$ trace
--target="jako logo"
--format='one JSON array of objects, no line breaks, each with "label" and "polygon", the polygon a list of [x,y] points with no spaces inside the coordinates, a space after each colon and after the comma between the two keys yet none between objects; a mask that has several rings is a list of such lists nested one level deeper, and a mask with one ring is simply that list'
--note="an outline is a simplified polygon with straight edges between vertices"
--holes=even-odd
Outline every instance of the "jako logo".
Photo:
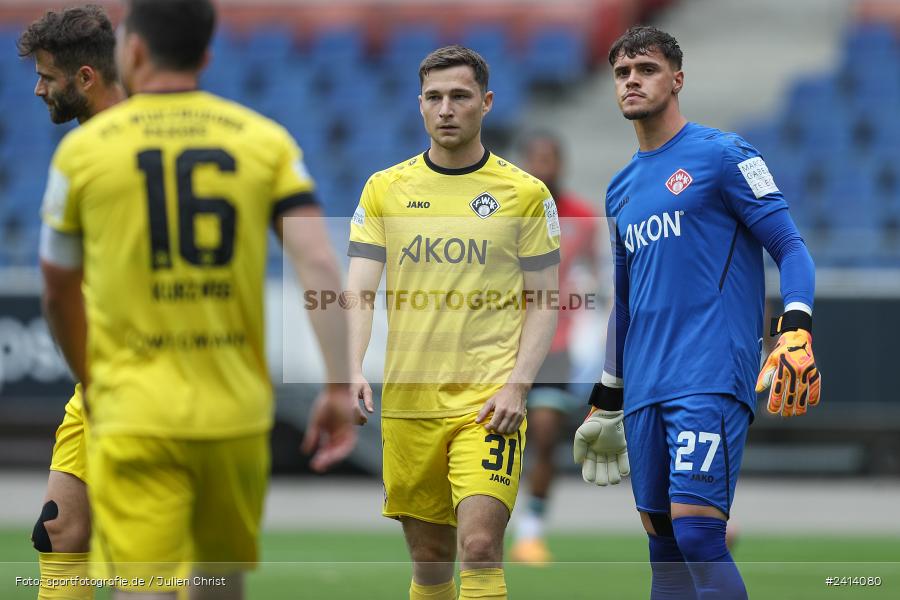
[{"label": "jako logo", "polygon": [[406,208],[430,208],[430,201],[409,201]]},{"label": "jako logo", "polygon": [[663,213],[662,217],[654,215],[637,225],[629,224],[626,231],[625,242],[626,249],[633,253],[640,248],[658,240],[662,237],[667,238],[671,235],[675,237],[681,237],[681,228],[680,217],[684,214],[682,210],[671,213]]},{"label": "jako logo", "polygon": [[399,263],[402,265],[406,257],[416,263],[425,262],[458,264],[464,261],[469,265],[476,261],[483,266],[486,262],[487,240],[477,241],[473,239],[463,240],[459,238],[430,238],[417,235],[402,251]]}]

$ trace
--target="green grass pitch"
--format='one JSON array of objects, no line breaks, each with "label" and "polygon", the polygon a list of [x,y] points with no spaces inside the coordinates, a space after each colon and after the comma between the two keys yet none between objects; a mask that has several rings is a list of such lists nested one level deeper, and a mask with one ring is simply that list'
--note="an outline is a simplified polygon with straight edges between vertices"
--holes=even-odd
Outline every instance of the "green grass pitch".
[{"label": "green grass pitch", "polygon": [[[270,532],[263,536],[263,557],[266,562],[248,578],[248,600],[402,600],[406,597],[411,572],[399,528],[394,533],[300,532]],[[743,534],[734,552],[752,598],[789,600],[862,598],[871,600],[900,598],[900,539],[893,537],[789,536],[760,536]],[[649,568],[646,562],[646,541],[641,535],[554,535],[549,540],[557,562],[542,568],[506,565],[509,594],[513,600],[647,599],[649,594]],[[0,530],[0,599],[9,600],[36,598],[36,588],[16,587],[15,577],[37,576],[37,568],[26,530]],[[826,586],[825,577],[881,577],[881,586]],[[96,599],[108,598],[106,591],[99,592]]]}]

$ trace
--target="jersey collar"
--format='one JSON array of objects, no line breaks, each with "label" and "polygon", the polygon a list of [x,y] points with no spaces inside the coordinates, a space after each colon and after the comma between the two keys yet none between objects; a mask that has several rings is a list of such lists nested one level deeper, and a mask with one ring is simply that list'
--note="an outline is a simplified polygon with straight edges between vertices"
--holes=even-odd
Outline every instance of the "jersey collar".
[{"label": "jersey collar", "polygon": [[652,156],[665,151],[682,139],[694,124],[691,122],[687,122],[677,134],[660,147],[654,150],[644,152],[639,150],[635,156],[642,158]]},{"label": "jersey collar", "polygon": [[439,166],[432,162],[429,156],[429,151],[427,150],[422,154],[425,164],[432,170],[440,174],[447,175],[465,175],[476,171],[480,169],[486,164],[490,157],[490,152],[486,149],[481,159],[475,164],[465,167],[452,169]]},{"label": "jersey collar", "polygon": [[151,97],[156,96],[163,96],[194,93],[204,91],[199,88],[174,88],[166,90],[146,91],[138,92],[132,95],[135,96],[147,96]]}]

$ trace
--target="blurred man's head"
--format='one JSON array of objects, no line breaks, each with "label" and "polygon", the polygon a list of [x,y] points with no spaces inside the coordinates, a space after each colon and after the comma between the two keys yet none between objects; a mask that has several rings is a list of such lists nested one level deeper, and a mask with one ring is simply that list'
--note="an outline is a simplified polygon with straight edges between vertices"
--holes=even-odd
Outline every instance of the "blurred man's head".
[{"label": "blurred man's head", "polygon": [[76,118],[81,122],[92,116],[91,98],[103,94],[109,86],[118,85],[114,57],[115,37],[112,26],[104,10],[100,6],[88,5],[56,11],[50,11],[34,22],[22,33],[17,43],[19,55],[23,57],[34,57],[38,79],[34,92],[47,104],[53,123],[63,123]]},{"label": "blurred man's head", "polygon": [[637,120],[653,117],[665,111],[672,102],[677,102],[677,96],[683,86],[682,53],[677,41],[670,35],[654,27],[637,26],[631,28],[612,45],[608,58],[613,70],[618,105],[626,119]]},{"label": "blurred man's head", "polygon": [[521,152],[524,162],[523,166],[526,171],[543,182],[550,190],[552,195],[556,197],[558,193],[563,169],[563,152],[561,140],[554,134],[548,131],[539,131],[527,135],[520,143]]},{"label": "blurred man's head", "polygon": [[479,138],[482,120],[492,107],[493,93],[487,90],[489,75],[488,65],[478,53],[470,49],[455,45],[438,49],[428,55],[421,63],[419,73],[421,86],[420,109],[427,132],[435,143],[448,150],[460,148]]},{"label": "blurred man's head", "polygon": [[149,70],[198,74],[208,60],[208,47],[214,31],[216,19],[215,8],[210,0],[127,0],[125,17],[119,32],[119,41],[116,56],[123,84],[129,93],[133,93],[136,73]]}]

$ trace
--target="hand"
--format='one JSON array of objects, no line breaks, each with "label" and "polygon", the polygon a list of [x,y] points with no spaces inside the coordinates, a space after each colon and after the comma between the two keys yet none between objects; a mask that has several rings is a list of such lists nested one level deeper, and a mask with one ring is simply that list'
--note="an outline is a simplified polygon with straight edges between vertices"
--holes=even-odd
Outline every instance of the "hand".
[{"label": "hand", "polygon": [[518,430],[525,418],[525,409],[527,390],[524,386],[513,384],[507,384],[485,403],[475,419],[475,423],[481,423],[485,421],[490,413],[494,412],[490,421],[484,424],[486,430],[504,435],[512,434]]},{"label": "hand", "polygon": [[808,405],[816,406],[820,400],[821,384],[821,377],[817,369],[813,355],[811,334],[803,328],[785,332],[781,335],[775,348],[762,366],[756,385],[756,393],[761,392],[771,387],[767,405],[768,412],[786,417],[805,415]]},{"label": "hand", "polygon": [[574,458],[576,463],[582,464],[582,475],[585,482],[603,486],[620,483],[622,477],[627,476],[630,472],[623,422],[623,410],[609,411],[592,408],[586,419],[576,432],[574,442]]},{"label": "hand", "polygon": [[359,400],[362,400],[366,411],[370,414],[374,413],[373,393],[370,385],[361,373],[353,375],[350,387],[350,394],[356,401],[354,404],[354,413],[355,423],[361,426],[366,424],[368,420],[368,416],[362,411],[359,405]]},{"label": "hand", "polygon": [[354,423],[354,405],[358,407],[358,401],[351,395],[349,386],[345,384],[328,384],[317,398],[311,411],[307,428],[301,448],[304,453],[309,454],[316,450],[310,462],[313,471],[323,472],[349,455],[356,445],[357,435]]}]

